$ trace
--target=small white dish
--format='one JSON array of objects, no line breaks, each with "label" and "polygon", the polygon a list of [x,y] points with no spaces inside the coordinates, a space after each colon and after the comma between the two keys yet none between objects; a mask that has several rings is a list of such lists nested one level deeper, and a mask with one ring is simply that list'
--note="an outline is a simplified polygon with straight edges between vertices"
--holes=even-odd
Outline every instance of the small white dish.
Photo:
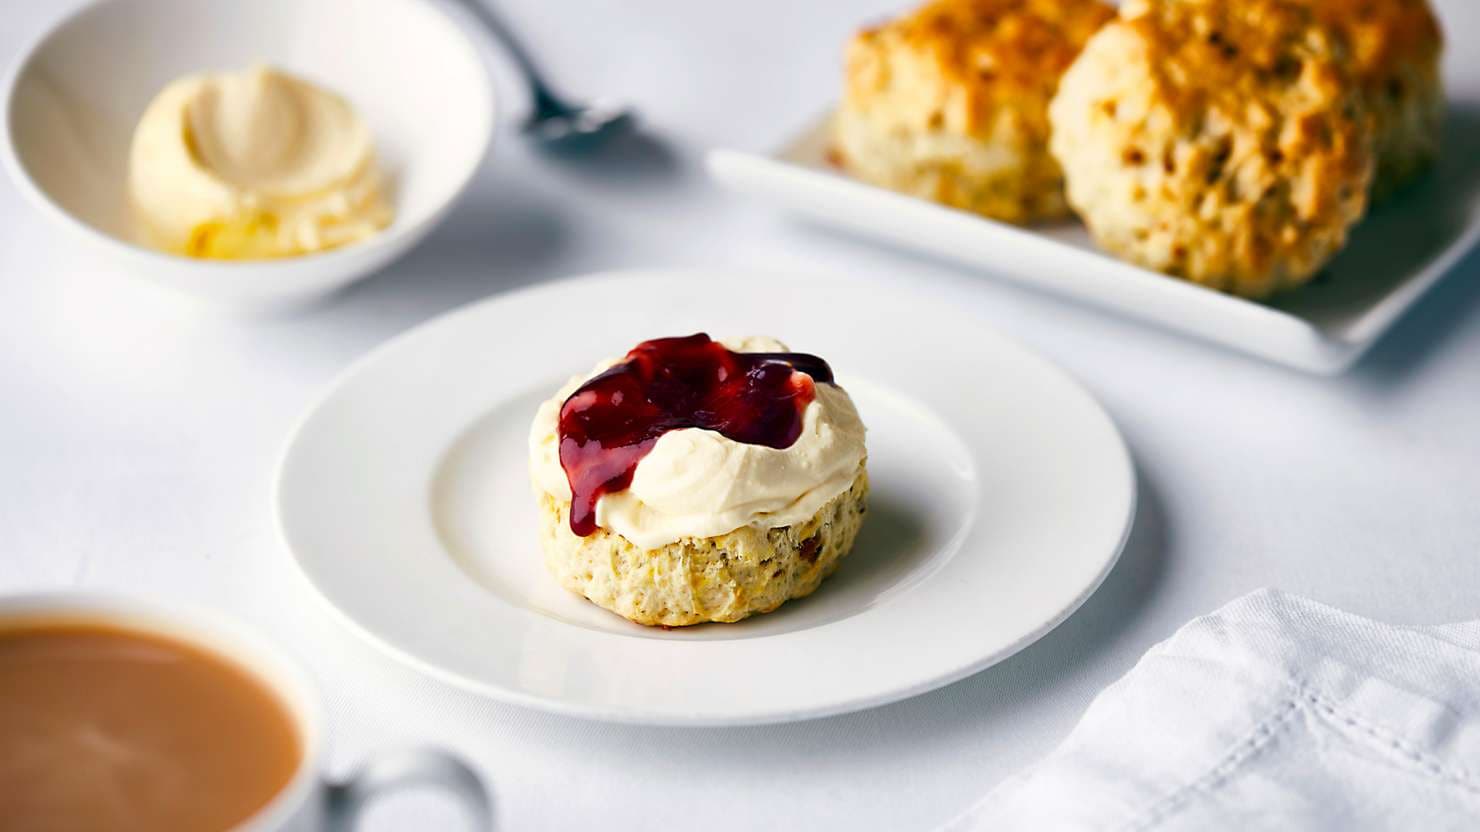
[{"label": "small white dish", "polygon": [[[960,302],[854,277],[659,270],[598,275],[498,297],[432,321],[376,350],[346,371],[296,429],[279,470],[275,500],[281,532],[307,577],[354,628],[390,653],[448,682],[512,703],[581,717],[649,724],[750,724],[802,719],[849,711],[912,696],[964,677],[1021,650],[1062,621],[1093,592],[1118,558],[1134,514],[1135,478],[1127,451],[1112,421],[1081,387],[1046,361],[988,331]],[[647,338],[696,332],[773,335],[829,361],[869,427],[870,511],[854,551],[815,594],[741,623],[663,630],[634,625],[561,589],[544,570],[528,473],[527,433],[537,405],[572,375]]]},{"label": "small white dish", "polygon": [[[238,306],[271,307],[309,302],[371,273],[412,247],[443,217],[471,179],[486,154],[496,117],[491,83],[480,54],[466,32],[435,4],[424,0],[252,0],[248,2],[201,2],[197,0],[98,0],[64,19],[24,52],[4,82],[4,161],[19,189],[43,212],[77,234],[100,255],[103,269]],[[367,241],[324,253],[278,260],[238,262],[203,261],[157,252],[139,243],[126,196],[127,158],[132,131],[148,103],[169,81],[195,72],[243,69],[262,61],[296,73],[347,97],[371,127],[397,215],[392,225]]]},{"label": "small white dish", "polygon": [[998,275],[1306,371],[1333,375],[1344,371],[1480,240],[1480,178],[1461,131],[1428,179],[1381,207],[1353,231],[1347,248],[1330,264],[1327,276],[1268,305],[1233,297],[1122,262],[1097,249],[1079,223],[1020,228],[862,183],[846,176],[827,161],[830,113],[769,156],[717,149],[708,156],[709,171],[721,183],[821,221],[937,256],[958,261]]}]

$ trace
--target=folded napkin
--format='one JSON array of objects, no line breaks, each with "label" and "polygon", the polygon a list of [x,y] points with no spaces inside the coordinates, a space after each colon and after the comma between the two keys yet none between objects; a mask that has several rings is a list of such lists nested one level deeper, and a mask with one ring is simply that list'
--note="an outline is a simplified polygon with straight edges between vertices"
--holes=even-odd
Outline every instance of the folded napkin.
[{"label": "folded napkin", "polygon": [[1287,830],[1480,830],[1480,622],[1430,627],[1389,626],[1351,615],[1308,600],[1265,589],[1236,601],[1209,616],[1194,620],[1148,652],[1130,673],[1100,694],[1062,745],[1038,765],[1000,785],[945,830]]}]

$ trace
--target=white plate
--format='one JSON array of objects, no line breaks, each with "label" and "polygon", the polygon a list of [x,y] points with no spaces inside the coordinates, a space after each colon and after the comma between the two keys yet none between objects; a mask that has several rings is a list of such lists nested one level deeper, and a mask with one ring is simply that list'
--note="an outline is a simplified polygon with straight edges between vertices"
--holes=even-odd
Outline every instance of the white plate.
[{"label": "white plate", "polygon": [[1472,151],[1473,111],[1455,106],[1447,152],[1428,180],[1393,199],[1356,228],[1347,247],[1328,268],[1327,276],[1268,305],[1246,301],[1130,265],[1098,251],[1078,223],[1023,229],[864,184],[843,175],[826,161],[830,115],[822,118],[770,157],[720,149],[709,154],[709,169],[720,182],[820,220],[942,257],[956,260],[1032,285],[1307,371],[1332,375],[1344,371],[1480,239],[1480,171]]},{"label": "white plate", "polygon": [[[656,724],[741,724],[800,719],[857,709],[918,694],[975,672],[1024,648],[1070,614],[1099,584],[1117,558],[1132,520],[1135,498],[1133,467],[1115,426],[1086,391],[1045,361],[982,328],[961,305],[850,277],[776,276],[700,271],[642,271],[590,277],[495,298],[428,323],[380,348],[347,371],[297,429],[280,468],[276,501],[282,533],[306,575],[355,628],[395,655],[443,679],[509,702],[583,717]],[[526,432],[538,403],[570,377],[648,337],[696,332],[773,335],[828,359],[869,426],[871,509],[854,552],[816,594],[745,622],[665,631],[636,626],[560,589],[543,569],[527,472]]]}]

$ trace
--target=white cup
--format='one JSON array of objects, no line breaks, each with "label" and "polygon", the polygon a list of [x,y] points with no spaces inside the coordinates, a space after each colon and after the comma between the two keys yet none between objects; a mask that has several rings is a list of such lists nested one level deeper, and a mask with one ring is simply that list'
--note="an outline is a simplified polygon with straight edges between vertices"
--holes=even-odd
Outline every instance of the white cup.
[{"label": "white cup", "polygon": [[316,690],[303,671],[269,642],[216,614],[170,606],[114,595],[71,592],[0,597],[0,629],[15,620],[84,620],[157,635],[196,646],[234,661],[279,695],[297,724],[303,747],[298,767],[290,781],[261,809],[236,828],[236,832],[334,832],[353,828],[362,809],[375,797],[404,786],[437,786],[463,806],[471,829],[492,829],[492,810],[489,795],[477,774],[457,757],[436,749],[408,749],[377,754],[345,781],[329,781],[322,773],[326,746],[324,711]]}]

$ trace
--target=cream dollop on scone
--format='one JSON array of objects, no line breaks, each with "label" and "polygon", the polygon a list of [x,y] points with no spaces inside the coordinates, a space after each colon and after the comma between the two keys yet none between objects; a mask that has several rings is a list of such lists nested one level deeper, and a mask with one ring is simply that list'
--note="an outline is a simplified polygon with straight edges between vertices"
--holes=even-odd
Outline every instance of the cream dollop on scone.
[{"label": "cream dollop on scone", "polygon": [[834,127],[834,154],[841,165],[861,179],[1001,220],[1022,223],[1066,216],[1060,167],[1047,150],[1049,131],[1047,107],[1062,74],[1094,31],[1115,13],[1099,0],[936,0],[893,22],[857,33],[847,48],[845,93]]},{"label": "cream dollop on scone", "polygon": [[1439,23],[1426,0],[1306,0],[1327,24],[1335,28],[1347,40],[1351,68],[1373,119],[1376,132],[1377,169],[1372,198],[1383,199],[1428,167],[1438,155],[1445,105],[1439,65],[1444,43]]},{"label": "cream dollop on scone", "polygon": [[1064,76],[1050,108],[1053,153],[1065,169],[1068,199],[1102,247],[1132,262],[1220,290],[1257,299],[1306,282],[1342,247],[1350,227],[1364,215],[1373,169],[1373,126],[1350,72],[1350,56],[1342,38],[1298,0],[1127,0],[1115,20],[1095,34]]},{"label": "cream dollop on scone", "polygon": [[392,220],[369,130],[346,100],[299,78],[262,66],[244,72],[190,76],[168,85],[151,103],[134,131],[129,171],[129,194],[150,244],[169,252],[211,259],[259,259],[301,255],[335,248],[376,234]]},{"label": "cream dollop on scone", "polygon": [[736,621],[811,593],[851,549],[867,508],[865,429],[848,393],[834,383],[825,361],[789,351],[779,341],[756,337],[713,342],[699,335],[643,342],[624,358],[600,362],[590,375],[574,378],[538,409],[529,436],[531,477],[541,511],[542,541],[548,568],[564,587],[641,624],[676,626],[711,621]]}]

